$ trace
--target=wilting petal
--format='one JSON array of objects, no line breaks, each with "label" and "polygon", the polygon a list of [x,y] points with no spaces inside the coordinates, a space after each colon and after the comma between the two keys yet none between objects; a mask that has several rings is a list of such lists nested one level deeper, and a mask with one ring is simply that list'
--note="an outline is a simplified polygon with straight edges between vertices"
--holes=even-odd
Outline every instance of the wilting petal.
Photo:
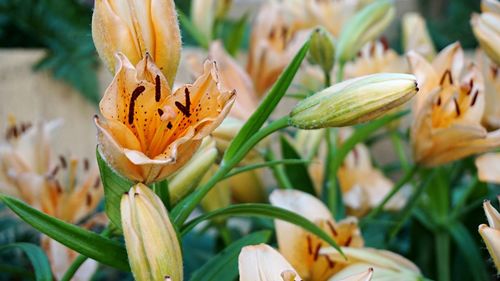
[{"label": "wilting petal", "polygon": [[112,72],[120,62],[115,59],[115,54],[119,52],[124,53],[132,63],[136,64],[143,59],[146,53],[150,54],[168,81],[168,85],[172,87],[180,58],[181,42],[174,1],[168,0],[126,1],[104,0],[96,0],[92,22],[92,35],[98,53],[108,67]]},{"label": "wilting petal", "polygon": [[480,180],[486,182],[490,182],[500,184],[500,153],[487,153],[476,158],[475,162],[478,172],[478,176]]},{"label": "wilting petal", "polygon": [[260,244],[261,245],[247,246],[242,249],[238,259],[238,265],[240,278],[239,281],[300,281],[302,280],[294,269],[281,254],[268,245]]},{"label": "wilting petal", "polygon": [[99,141],[104,158],[119,172],[130,179],[147,183],[163,179],[177,170],[189,160],[200,144],[202,139],[214,130],[222,121],[229,111],[234,98],[234,91],[226,91],[222,89],[218,80],[217,71],[214,63],[205,62],[203,75],[196,80],[194,84],[181,87],[172,94],[166,80],[161,72],[148,55],[135,67],[122,55],[117,55],[120,62],[117,73],[100,104],[101,111],[106,120],[102,122],[96,118],[96,124],[99,131]]}]

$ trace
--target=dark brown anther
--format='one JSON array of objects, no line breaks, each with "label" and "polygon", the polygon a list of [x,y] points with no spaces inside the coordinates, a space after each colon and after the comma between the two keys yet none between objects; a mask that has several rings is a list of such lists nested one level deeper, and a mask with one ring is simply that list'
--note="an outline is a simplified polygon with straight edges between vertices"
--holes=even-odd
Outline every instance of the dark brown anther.
[{"label": "dark brown anther", "polygon": [[168,122],[167,127],[168,129],[172,129],[173,126],[171,122]]},{"label": "dark brown anther", "polygon": [[454,103],[455,107],[455,109],[457,117],[460,116],[461,113],[460,108],[458,102],[456,98],[453,98]]},{"label": "dark brown anther", "polygon": [[133,124],[134,118],[135,103],[140,94],[141,94],[145,91],[145,87],[143,86],[138,86],[132,93],[129,107],[128,122],[131,126],[132,122]]},{"label": "dark brown anther", "polygon": [[370,56],[374,56],[375,54],[376,49],[376,45],[373,41],[371,44],[370,42],[370,51],[369,49]]},{"label": "dark brown anther", "polygon": [[337,236],[338,234],[338,233],[335,228],[332,222],[331,221],[327,221],[327,224],[330,229],[331,233],[332,231],[333,236]]},{"label": "dark brown anther", "polygon": [[443,74],[440,81],[440,85],[443,85],[444,82],[446,77],[448,76],[449,80],[449,83],[452,84],[453,84],[453,80],[452,75],[450,70],[446,70]]},{"label": "dark brown anther", "polygon": [[437,104],[436,102],[437,106],[441,106],[442,101],[440,95],[437,100]]},{"label": "dark brown anther", "polygon": [[88,208],[92,203],[92,197],[90,193],[87,193],[86,198],[86,204]]},{"label": "dark brown anther", "polygon": [[88,171],[90,167],[89,168],[90,164],[89,166],[89,160],[86,158],[84,158],[83,163],[84,171]]},{"label": "dark brown anther", "polygon": [[346,241],[344,245],[345,246],[347,247],[350,246],[350,245],[352,241],[352,235],[350,235]]},{"label": "dark brown anther", "polygon": [[497,70],[499,69],[498,66],[494,65],[492,65],[490,66],[491,72],[491,73],[494,79],[497,77],[499,71]]},{"label": "dark brown anther", "polygon": [[312,245],[311,236],[309,235],[306,236],[308,251],[309,255],[313,254],[312,253]]},{"label": "dark brown anther", "polygon": [[64,156],[60,155],[59,158],[61,165],[62,168],[65,169],[67,168],[67,162]]},{"label": "dark brown anther", "polygon": [[162,109],[158,108],[158,113],[160,117],[163,115],[164,111]]},{"label": "dark brown anther", "polygon": [[158,74],[155,78],[155,101],[158,102],[160,101],[161,95],[161,82],[160,77]]},{"label": "dark brown anther", "polygon": [[334,267],[335,265],[335,263],[328,257],[330,256],[324,255],[325,259],[327,260],[328,266],[330,269]]},{"label": "dark brown anther", "polygon": [[139,196],[139,193],[135,192],[137,193],[134,193],[134,197]]},{"label": "dark brown anther", "polygon": [[101,181],[99,176],[97,176],[93,186],[96,190],[100,185]]},{"label": "dark brown anther", "polygon": [[54,182],[56,190],[56,191],[58,194],[62,194],[63,191],[61,186],[58,180],[55,180]]},{"label": "dark brown anther", "polygon": [[388,50],[389,48],[389,44],[388,39],[384,36],[383,35],[380,39],[380,43],[381,42],[383,46],[384,52]]},{"label": "dark brown anther", "polygon": [[51,177],[55,177],[57,174],[59,170],[59,166],[55,166],[55,167],[50,174]]},{"label": "dark brown anther", "polygon": [[318,243],[315,248],[314,253],[313,260],[316,261],[317,261],[319,255],[319,251],[321,247],[322,243]]},{"label": "dark brown anther", "polygon": [[186,105],[184,105],[177,101],[175,103],[176,107],[187,117],[190,117],[191,115],[190,110],[191,104],[190,97],[190,93],[187,87],[185,89],[185,95]]},{"label": "dark brown anther", "polygon": [[476,90],[471,101],[470,105],[471,107],[474,106],[475,102],[476,103],[479,92],[479,90]]}]

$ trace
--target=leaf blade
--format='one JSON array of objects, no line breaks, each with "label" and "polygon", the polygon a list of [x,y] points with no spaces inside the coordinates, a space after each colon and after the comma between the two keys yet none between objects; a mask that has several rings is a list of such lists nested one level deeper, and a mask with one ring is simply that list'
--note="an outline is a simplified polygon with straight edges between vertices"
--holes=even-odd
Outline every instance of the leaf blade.
[{"label": "leaf blade", "polygon": [[25,243],[15,243],[6,245],[0,247],[0,252],[3,251],[14,248],[18,248],[22,250],[26,255],[30,261],[33,267],[37,281],[52,281],[53,279],[49,261],[43,250],[38,246],[33,244]]}]

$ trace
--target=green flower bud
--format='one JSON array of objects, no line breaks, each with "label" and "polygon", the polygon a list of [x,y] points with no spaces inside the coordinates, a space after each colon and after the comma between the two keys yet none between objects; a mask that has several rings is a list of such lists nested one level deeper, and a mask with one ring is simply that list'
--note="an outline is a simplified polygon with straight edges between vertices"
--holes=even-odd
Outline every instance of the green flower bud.
[{"label": "green flower bud", "polygon": [[303,100],[294,108],[290,114],[290,124],[301,129],[315,129],[329,127],[340,127],[353,125],[371,120],[406,102],[416,94],[418,90],[416,79],[413,75],[406,74],[384,73],[370,75],[348,80],[334,85],[319,92]]},{"label": "green flower bud", "polygon": [[336,58],[342,65],[353,58],[354,58],[363,45],[375,39],[383,32],[393,19],[395,14],[395,9],[391,0],[379,0],[367,6],[356,14],[343,28],[339,37],[336,52]]},{"label": "green flower bud", "polygon": [[143,184],[139,183],[131,188],[129,192],[123,195],[121,201],[121,210],[122,224],[126,247],[129,261],[134,278],[139,281],[160,280],[183,280],[183,265],[180,245],[174,228],[169,219],[168,213],[160,199],[155,195],[153,191]]},{"label": "green flower bud", "polygon": [[334,39],[329,32],[322,28],[318,28],[312,35],[310,40],[310,44],[309,59],[311,63],[319,65],[325,73],[329,73],[333,67],[335,60],[335,52]]}]

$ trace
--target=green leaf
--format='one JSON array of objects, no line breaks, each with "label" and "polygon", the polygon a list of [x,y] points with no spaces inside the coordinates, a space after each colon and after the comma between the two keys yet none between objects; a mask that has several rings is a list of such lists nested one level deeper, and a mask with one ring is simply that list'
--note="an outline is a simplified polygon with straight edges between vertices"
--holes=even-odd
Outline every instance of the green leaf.
[{"label": "green leaf", "polygon": [[126,192],[128,192],[134,183],[126,179],[114,171],[107,163],[103,158],[100,151],[99,146],[96,150],[96,157],[100,172],[101,180],[103,184],[105,196],[105,207],[106,213],[109,219],[110,219],[114,226],[121,230],[121,223],[120,204],[122,195]]},{"label": "green leaf", "polygon": [[64,245],[86,256],[104,264],[123,270],[128,271],[129,268],[126,249],[118,242],[102,237],[97,234],[68,223],[50,216],[31,207],[22,202],[17,199],[4,195],[0,195],[0,200],[23,220],[32,226],[36,229]]},{"label": "green leaf", "polygon": [[34,270],[37,281],[52,281],[53,279],[48,259],[43,250],[38,246],[33,244],[27,243],[16,243],[7,245],[0,246],[0,252],[7,250],[13,249],[17,248],[21,250],[26,254],[32,265]]},{"label": "green leaf", "polygon": [[301,227],[317,236],[325,241],[340,252],[342,253],[341,249],[333,239],[319,227],[312,222],[300,215],[285,209],[266,204],[252,203],[245,204],[234,205],[213,211],[200,216],[190,221],[181,228],[181,235],[184,235],[198,224],[206,220],[218,217],[233,216],[256,217],[264,217],[283,220]]},{"label": "green leaf", "polygon": [[209,45],[209,41],[204,34],[199,31],[198,29],[186,15],[181,10],[177,10],[179,20],[181,25],[203,49],[208,49]]},{"label": "green leaf", "polygon": [[244,143],[261,128],[280,101],[285,94],[299,68],[309,49],[310,40],[307,40],[284,71],[279,78],[274,84],[270,91],[263,100],[257,109],[243,126],[228,147],[223,157],[223,161],[227,161],[234,157],[236,153],[240,150]]},{"label": "green leaf", "polygon": [[212,258],[200,268],[194,272],[192,276],[189,280],[194,281],[214,280],[221,281],[234,281],[238,275],[238,257],[243,247],[250,245],[254,245],[268,242],[271,236],[271,231],[258,231],[250,234],[234,242],[222,251]]},{"label": "green leaf", "polygon": [[485,266],[484,260],[481,256],[480,252],[478,251],[479,247],[475,241],[476,241],[462,224],[457,222],[447,225],[448,230],[450,233],[454,241],[458,246],[458,247],[466,261],[470,271],[474,273],[472,275],[475,281],[491,280]]},{"label": "green leaf", "polygon": [[246,30],[246,23],[248,19],[248,14],[245,14],[233,25],[229,33],[226,37],[224,41],[224,46],[225,44],[226,49],[230,55],[234,56],[238,51],[244,38],[244,37]]},{"label": "green leaf", "polygon": [[[311,179],[306,165],[290,165],[284,167],[286,174],[290,180],[294,188],[308,193],[316,196],[313,183]],[[281,134],[280,140],[282,157],[285,159],[301,159],[301,155],[297,152],[293,145]]]}]

